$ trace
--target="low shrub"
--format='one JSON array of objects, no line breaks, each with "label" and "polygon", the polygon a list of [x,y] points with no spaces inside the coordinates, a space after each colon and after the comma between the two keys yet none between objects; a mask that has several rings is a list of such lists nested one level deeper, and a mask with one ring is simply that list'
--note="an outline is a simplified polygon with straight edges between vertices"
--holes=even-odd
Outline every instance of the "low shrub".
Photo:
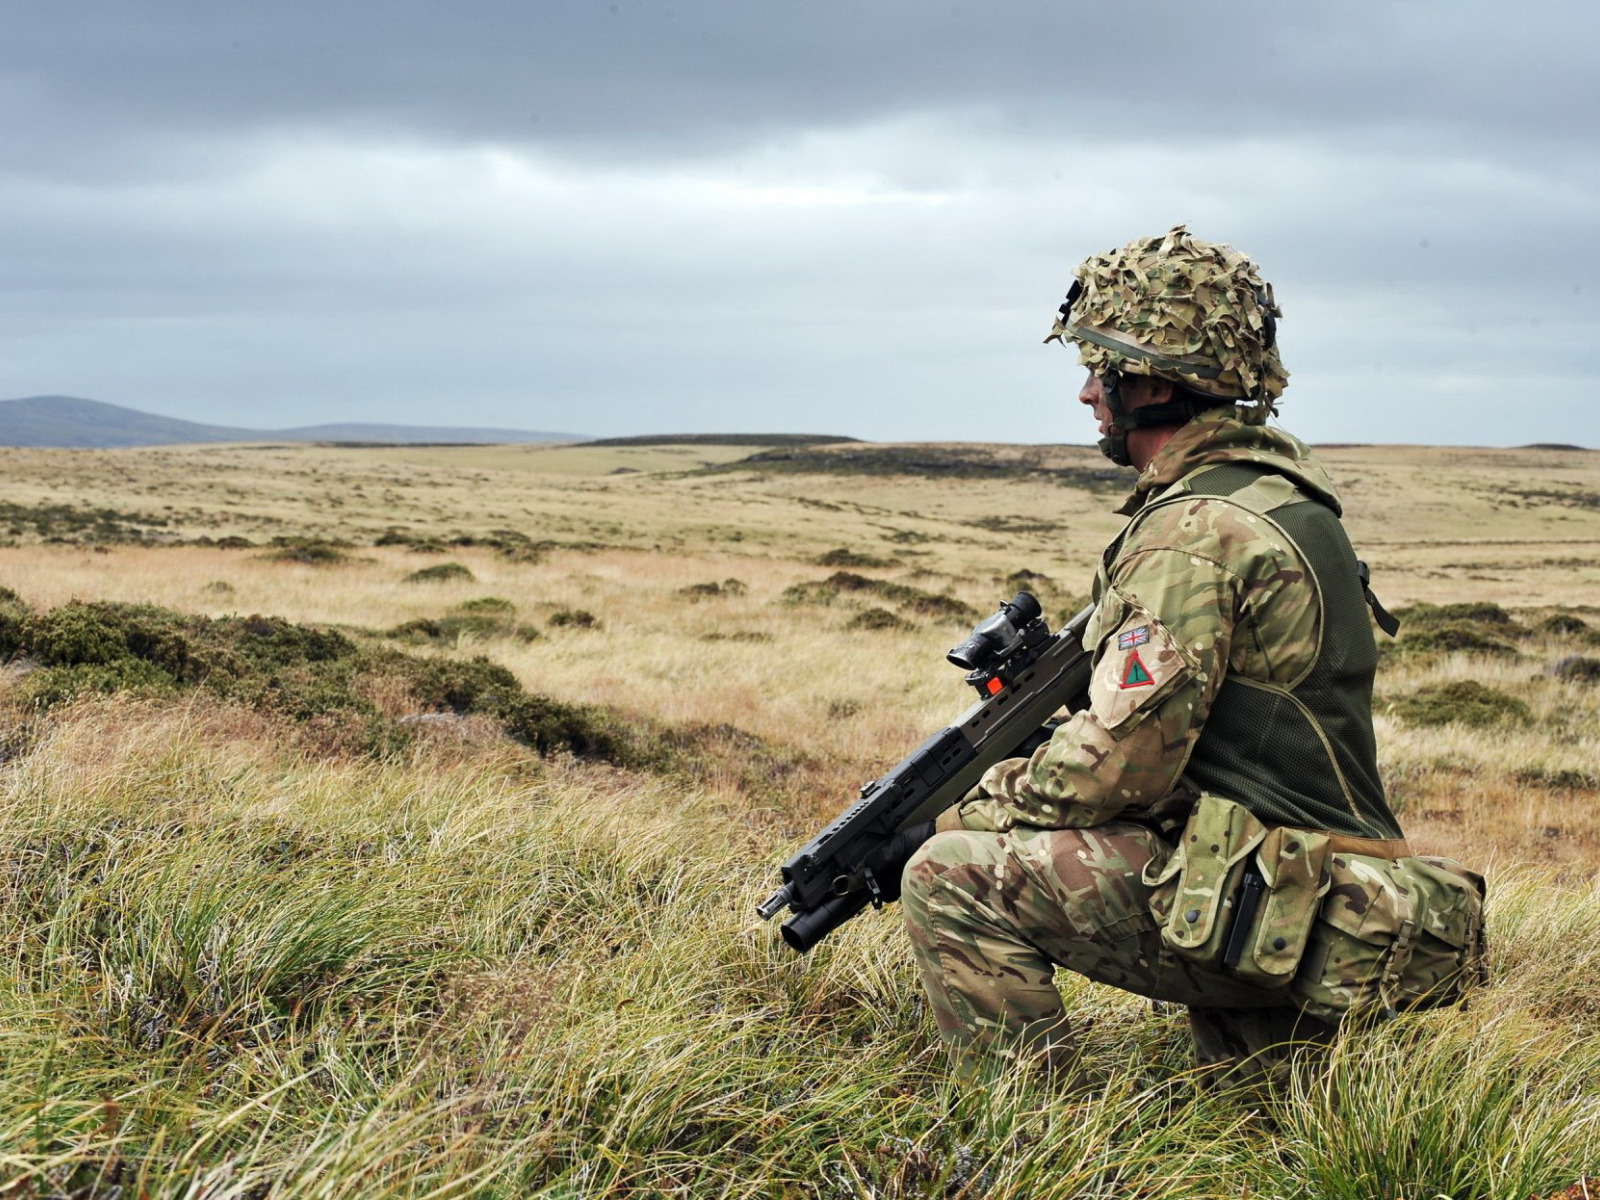
[{"label": "low shrub", "polygon": [[[566,704],[528,693],[508,670],[481,657],[465,661],[419,657],[391,648],[362,646],[341,633],[262,616],[211,618],[182,614],[150,605],[74,602],[37,614],[10,593],[0,596],[0,657],[25,656],[38,666],[17,685],[16,696],[23,705],[43,710],[88,694],[122,692],[163,696],[200,688],[232,702],[309,724],[331,718],[348,732],[340,744],[381,754],[405,745],[408,735],[398,723],[385,716],[369,697],[389,690],[397,680],[423,710],[493,716],[509,734],[544,754],[564,751],[635,766],[660,759],[649,734],[623,734],[634,726],[597,707]],[[447,620],[417,621],[402,627],[408,641],[431,642],[444,638]],[[457,622],[488,621],[498,633],[509,627],[502,617],[457,615]]]},{"label": "low shrub", "polygon": [[894,613],[882,608],[873,607],[856,614],[846,625],[846,629],[853,630],[904,632],[916,629],[915,625]]},{"label": "low shrub", "polygon": [[456,606],[455,611],[466,614],[481,615],[491,615],[509,617],[515,614],[516,608],[513,602],[501,597],[485,596],[466,601]]},{"label": "low shrub", "polygon": [[1559,612],[1544,619],[1538,627],[1541,633],[1554,636],[1581,636],[1590,633],[1590,626],[1581,618],[1568,612]]},{"label": "low shrub", "polygon": [[1509,658],[1517,656],[1518,652],[1515,647],[1484,631],[1481,626],[1465,620],[1450,620],[1435,624],[1426,624],[1414,629],[1403,629],[1400,638],[1393,648],[1400,653],[1437,653],[1462,652]]},{"label": "low shrub", "polygon": [[602,621],[591,612],[581,609],[561,609],[552,614],[548,621],[551,626],[561,628],[586,629],[598,630],[604,627]]},{"label": "low shrub", "polygon": [[462,564],[451,561],[428,566],[412,572],[403,577],[402,583],[431,583],[448,582],[460,580],[469,581],[475,580],[473,573]]},{"label": "low shrub", "polygon": [[1578,655],[1571,655],[1558,660],[1551,668],[1551,674],[1565,681],[1591,684],[1600,683],[1600,659]]},{"label": "low shrub", "polygon": [[440,618],[419,618],[397,625],[386,632],[385,637],[415,645],[435,644],[454,645],[465,636],[480,639],[511,638],[524,642],[531,642],[539,639],[541,635],[536,627],[492,615],[481,615],[456,613]]},{"label": "low shrub", "polygon": [[1600,790],[1600,776],[1593,771],[1566,768],[1556,769],[1535,767],[1518,770],[1514,776],[1516,781],[1527,785],[1561,791],[1591,791]]},{"label": "low shrub", "polygon": [[785,590],[781,598],[787,603],[831,604],[843,593],[874,595],[918,614],[938,619],[966,622],[975,621],[979,615],[976,609],[955,597],[932,593],[901,583],[870,578],[852,572],[840,571],[824,580],[798,583]]},{"label": "low shrub", "polygon": [[839,547],[826,552],[815,559],[816,564],[823,567],[880,568],[888,568],[896,565],[895,560],[845,547]]},{"label": "low shrub", "polygon": [[1397,610],[1396,615],[1406,622],[1416,625],[1436,625],[1449,622],[1466,621],[1487,625],[1499,626],[1508,630],[1516,626],[1515,620],[1506,610],[1496,603],[1484,601],[1472,601],[1437,605],[1421,603]]},{"label": "low shrub", "polygon": [[689,585],[679,590],[678,594],[687,598],[693,603],[701,600],[743,596],[748,592],[747,585],[739,579],[731,577],[719,583],[713,581]]},{"label": "low shrub", "polygon": [[436,536],[416,533],[403,527],[392,527],[374,538],[374,546],[404,546],[415,553],[444,553],[447,546]]},{"label": "low shrub", "polygon": [[1026,568],[1021,568],[1006,576],[1003,582],[1018,591],[1025,591],[1037,594],[1041,587],[1048,589],[1054,587],[1055,582],[1049,575]]},{"label": "low shrub", "polygon": [[1459,680],[1422,689],[1392,702],[1388,710],[1395,716],[1411,725],[1434,726],[1455,723],[1476,727],[1485,727],[1504,724],[1529,724],[1533,718],[1528,705],[1520,699],[1473,680]]},{"label": "low shrub", "polygon": [[338,545],[330,542],[313,540],[286,540],[263,556],[269,561],[315,566],[330,566],[348,562],[351,556]]}]

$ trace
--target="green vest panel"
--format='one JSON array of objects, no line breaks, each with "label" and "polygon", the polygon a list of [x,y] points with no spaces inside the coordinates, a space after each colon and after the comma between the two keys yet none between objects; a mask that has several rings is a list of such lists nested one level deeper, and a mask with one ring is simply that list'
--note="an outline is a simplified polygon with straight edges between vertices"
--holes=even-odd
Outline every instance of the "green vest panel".
[{"label": "green vest panel", "polygon": [[[1220,688],[1187,765],[1186,776],[1202,789],[1240,802],[1266,824],[1308,827],[1361,837],[1396,838],[1404,836],[1387,803],[1377,766],[1370,706],[1378,655],[1355,553],[1335,512],[1319,501],[1298,494],[1292,501],[1259,513],[1283,532],[1313,573],[1323,603],[1317,662],[1295,687],[1287,688],[1228,675]],[[1255,464],[1227,464],[1203,470],[1188,480],[1188,495],[1234,497],[1269,472]]]}]

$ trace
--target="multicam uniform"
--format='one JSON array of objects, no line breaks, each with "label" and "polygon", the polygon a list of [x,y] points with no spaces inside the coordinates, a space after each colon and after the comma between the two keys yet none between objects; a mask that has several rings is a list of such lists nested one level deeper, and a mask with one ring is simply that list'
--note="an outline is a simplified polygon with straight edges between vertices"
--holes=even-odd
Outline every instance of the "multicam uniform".
[{"label": "multicam uniform", "polygon": [[907,866],[903,898],[922,976],[946,1040],[1003,1052],[1066,1041],[1061,1000],[1051,982],[1057,965],[1144,996],[1187,1004],[1201,1062],[1237,1061],[1284,1041],[1325,1039],[1335,1026],[1336,1010],[1313,1017],[1279,988],[1265,989],[1215,965],[1176,955],[1161,937],[1164,868],[1201,791],[1237,799],[1267,826],[1331,832],[1335,849],[1383,862],[1408,854],[1379,782],[1369,713],[1376,652],[1359,568],[1337,521],[1340,503],[1326,475],[1304,443],[1222,406],[1202,414],[1180,429],[1138,479],[1127,530],[1108,550],[1095,587],[1096,609],[1084,639],[1095,653],[1089,708],[1068,720],[1030,759],[1001,762],[989,771],[974,794],[951,811]]},{"label": "multicam uniform", "polygon": [[[1071,1047],[1053,977],[1058,966],[1149,997],[1187,1004],[1201,1062],[1279,1061],[1266,1048],[1328,1038],[1345,1014],[1452,1003],[1481,952],[1482,880],[1447,860],[1412,857],[1387,804],[1377,769],[1370,706],[1377,657],[1364,578],[1339,521],[1340,500],[1307,446],[1265,424],[1289,378],[1276,352],[1277,303],[1252,261],[1232,248],[1196,239],[1181,227],[1084,260],[1048,340],[1077,345],[1079,361],[1099,378],[1111,426],[1100,446],[1113,461],[1130,465],[1129,432],[1158,426],[1172,430],[1123,509],[1131,523],[1105,554],[1085,643],[1094,651],[1089,703],[1028,759],[997,763],[906,864],[902,897],[922,977],[945,1038],[958,1048]],[[1120,381],[1133,374],[1171,381],[1172,399],[1127,407]]]}]

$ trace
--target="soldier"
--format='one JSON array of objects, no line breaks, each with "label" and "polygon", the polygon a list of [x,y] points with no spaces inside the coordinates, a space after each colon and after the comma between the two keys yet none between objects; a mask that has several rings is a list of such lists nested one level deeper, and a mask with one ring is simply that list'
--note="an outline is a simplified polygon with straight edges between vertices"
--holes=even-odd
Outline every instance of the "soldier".
[{"label": "soldier", "polygon": [[1288,380],[1276,350],[1277,305],[1253,262],[1230,247],[1200,241],[1181,227],[1083,262],[1048,340],[1073,341],[1089,374],[1078,399],[1094,411],[1108,458],[1139,469],[1125,528],[1104,554],[1085,642],[1095,656],[1089,702],[1029,758],[997,763],[968,797],[943,815],[904,869],[903,900],[921,976],[945,1040],[971,1063],[973,1051],[1070,1059],[1076,1052],[1053,977],[1058,967],[1152,998],[1187,1005],[1198,1062],[1257,1072],[1287,1060],[1287,1046],[1327,1042],[1346,1013],[1452,1001],[1481,941],[1481,881],[1452,862],[1412,857],[1380,781],[1370,707],[1377,652],[1368,609],[1388,626],[1340,523],[1340,498],[1307,445],[1267,423]]}]

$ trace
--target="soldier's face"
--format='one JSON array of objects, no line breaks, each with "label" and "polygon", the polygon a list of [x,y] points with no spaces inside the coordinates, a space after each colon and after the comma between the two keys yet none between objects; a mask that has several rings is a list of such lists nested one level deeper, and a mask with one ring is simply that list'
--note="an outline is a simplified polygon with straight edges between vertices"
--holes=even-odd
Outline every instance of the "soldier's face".
[{"label": "soldier's face", "polygon": [[[1125,375],[1122,380],[1121,391],[1124,405],[1130,410],[1165,401],[1172,397],[1172,387],[1167,382],[1136,375]],[[1112,415],[1106,404],[1103,383],[1100,377],[1090,371],[1078,395],[1080,402],[1092,409],[1097,420],[1100,435],[1106,434],[1111,427]]]},{"label": "soldier's face", "polygon": [[1091,408],[1098,422],[1098,431],[1102,436],[1108,433],[1112,420],[1112,415],[1106,405],[1103,384],[1100,377],[1091,372],[1087,376],[1078,396],[1081,403]]}]

